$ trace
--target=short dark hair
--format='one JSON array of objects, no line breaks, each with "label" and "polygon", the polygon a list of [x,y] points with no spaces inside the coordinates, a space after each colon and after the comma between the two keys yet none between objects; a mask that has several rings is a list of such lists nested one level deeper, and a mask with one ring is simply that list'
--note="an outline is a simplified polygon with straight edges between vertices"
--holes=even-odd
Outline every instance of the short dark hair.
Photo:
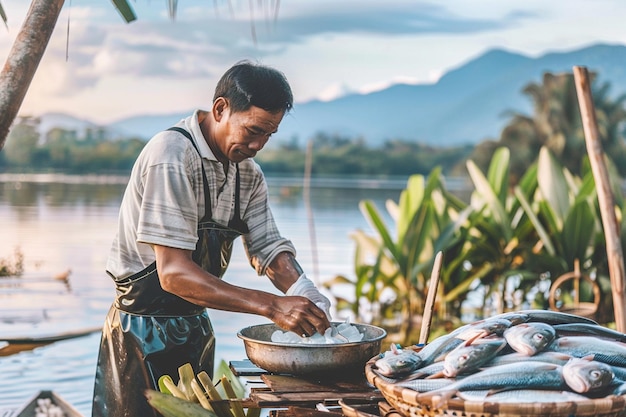
[{"label": "short dark hair", "polygon": [[217,84],[213,100],[222,97],[227,99],[233,112],[247,111],[251,106],[259,107],[274,114],[281,111],[287,113],[293,108],[293,95],[289,84],[284,74],[276,69],[245,60],[237,63],[225,72]]}]

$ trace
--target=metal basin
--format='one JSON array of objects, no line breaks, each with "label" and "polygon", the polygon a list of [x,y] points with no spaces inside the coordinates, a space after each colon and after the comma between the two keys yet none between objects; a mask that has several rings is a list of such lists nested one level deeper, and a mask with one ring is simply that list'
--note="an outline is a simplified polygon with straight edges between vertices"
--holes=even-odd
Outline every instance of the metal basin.
[{"label": "metal basin", "polygon": [[297,375],[317,375],[329,377],[351,375],[364,372],[366,362],[380,353],[382,340],[386,337],[386,331],[380,327],[364,324],[353,324],[364,336],[362,340],[358,342],[331,344],[294,344],[271,342],[271,334],[281,328],[272,323],[246,327],[238,332],[237,336],[243,340],[247,356],[255,365],[269,372]]}]

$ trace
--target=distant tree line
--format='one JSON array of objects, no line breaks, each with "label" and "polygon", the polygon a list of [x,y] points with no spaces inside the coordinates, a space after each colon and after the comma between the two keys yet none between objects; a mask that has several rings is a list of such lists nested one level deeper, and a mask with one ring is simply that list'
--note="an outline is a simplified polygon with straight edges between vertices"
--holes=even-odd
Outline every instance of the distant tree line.
[{"label": "distant tree line", "polygon": [[81,136],[76,130],[69,130],[58,128],[52,129],[42,136],[39,132],[40,119],[26,116],[17,118],[15,123],[10,132],[3,150],[0,154],[0,169],[4,172],[10,171],[17,172],[57,172],[81,174],[86,173],[112,173],[129,172],[137,156],[145,144],[145,140],[137,138],[131,138],[115,140],[109,139],[105,129],[86,129]]},{"label": "distant tree line", "polygon": [[[487,168],[496,149],[504,146],[511,151],[511,182],[515,183],[536,159],[542,146],[548,148],[565,167],[575,174],[580,174],[587,154],[573,74],[556,74],[546,73],[541,83],[530,83],[522,90],[533,102],[533,115],[510,113],[508,123],[502,130],[499,139],[487,139],[477,145],[446,147],[431,146],[404,139],[389,140],[376,147],[367,144],[363,138],[319,133],[305,141],[312,143],[312,174],[318,176],[407,176],[415,174],[427,174],[435,167],[440,167],[444,175],[466,176],[465,162],[471,158],[482,170]],[[145,140],[137,138],[111,140],[105,128],[89,129],[79,135],[76,131],[57,128],[50,130],[41,138],[38,118],[22,117],[16,120],[0,158],[1,171],[59,171],[69,173],[112,173],[129,172],[135,159],[145,144]],[[626,94],[613,99],[609,94],[610,86],[606,83],[597,87],[595,81],[592,86],[595,107],[603,148],[621,177],[626,177],[626,111],[624,107]],[[256,156],[256,160],[268,175],[303,175],[305,167],[307,144],[295,138],[286,143],[271,144]]]},{"label": "distant tree line", "polygon": [[[89,129],[81,136],[74,130],[52,129],[43,138],[39,133],[39,119],[31,117],[20,117],[11,131],[4,149],[0,154],[0,167],[1,171],[29,172],[100,173],[120,173],[129,172],[137,156],[145,144],[145,140],[136,138],[111,140],[104,129]],[[377,148],[368,146],[364,140],[320,133],[313,137],[313,175],[407,176],[416,173],[426,174],[436,166],[451,167],[469,155],[473,147],[465,146],[450,148],[439,148],[403,141],[390,141]],[[255,159],[263,168],[266,175],[303,175],[307,148],[294,140],[288,144],[271,146],[259,153]]]},{"label": "distant tree line", "polygon": [[[312,176],[344,176],[348,175],[361,176],[407,176],[417,173],[426,174],[438,165],[448,172],[471,153],[473,146],[469,145],[446,148],[439,148],[418,143],[399,140],[388,141],[378,147],[371,147],[361,138],[353,138],[322,133],[318,133],[310,139],[312,143]],[[303,174],[305,167],[306,147],[296,142],[266,149],[259,153],[255,159],[262,167],[266,174]]]}]

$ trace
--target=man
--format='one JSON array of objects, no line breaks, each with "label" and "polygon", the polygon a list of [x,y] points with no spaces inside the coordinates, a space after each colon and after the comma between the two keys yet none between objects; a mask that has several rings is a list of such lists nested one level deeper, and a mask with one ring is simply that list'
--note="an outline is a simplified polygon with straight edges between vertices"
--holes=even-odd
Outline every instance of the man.
[{"label": "man", "polygon": [[[206,308],[263,315],[284,329],[306,336],[324,332],[329,326],[329,302],[306,277],[295,258],[295,250],[290,241],[280,236],[269,208],[267,186],[259,166],[251,159],[267,142],[293,104],[291,89],[284,75],[274,69],[244,61],[230,68],[217,84],[211,109],[207,111],[198,110],[172,128],[157,134],[148,142],[135,163],[120,209],[119,226],[107,264],[107,272],[115,280],[117,296],[104,325],[96,375],[92,415],[100,417],[137,416],[147,417],[157,415],[144,398],[144,389],[155,387],[160,376],[166,374],[176,378],[178,367],[185,363],[191,363],[196,373],[203,370],[213,375],[215,341]],[[259,275],[266,275],[285,296],[239,287],[220,280],[229,262],[233,240],[241,235],[251,265]]]}]

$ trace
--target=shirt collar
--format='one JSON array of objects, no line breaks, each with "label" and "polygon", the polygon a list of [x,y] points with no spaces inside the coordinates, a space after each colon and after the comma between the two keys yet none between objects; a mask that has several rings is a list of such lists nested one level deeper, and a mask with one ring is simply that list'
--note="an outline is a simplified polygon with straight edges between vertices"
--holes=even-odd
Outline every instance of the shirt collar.
[{"label": "shirt collar", "polygon": [[185,127],[191,134],[195,142],[198,147],[201,157],[213,161],[217,161],[217,159],[212,151],[203,135],[199,124],[198,117],[198,113],[203,110],[197,109],[199,110],[195,110],[193,114],[185,119],[184,122]]}]

